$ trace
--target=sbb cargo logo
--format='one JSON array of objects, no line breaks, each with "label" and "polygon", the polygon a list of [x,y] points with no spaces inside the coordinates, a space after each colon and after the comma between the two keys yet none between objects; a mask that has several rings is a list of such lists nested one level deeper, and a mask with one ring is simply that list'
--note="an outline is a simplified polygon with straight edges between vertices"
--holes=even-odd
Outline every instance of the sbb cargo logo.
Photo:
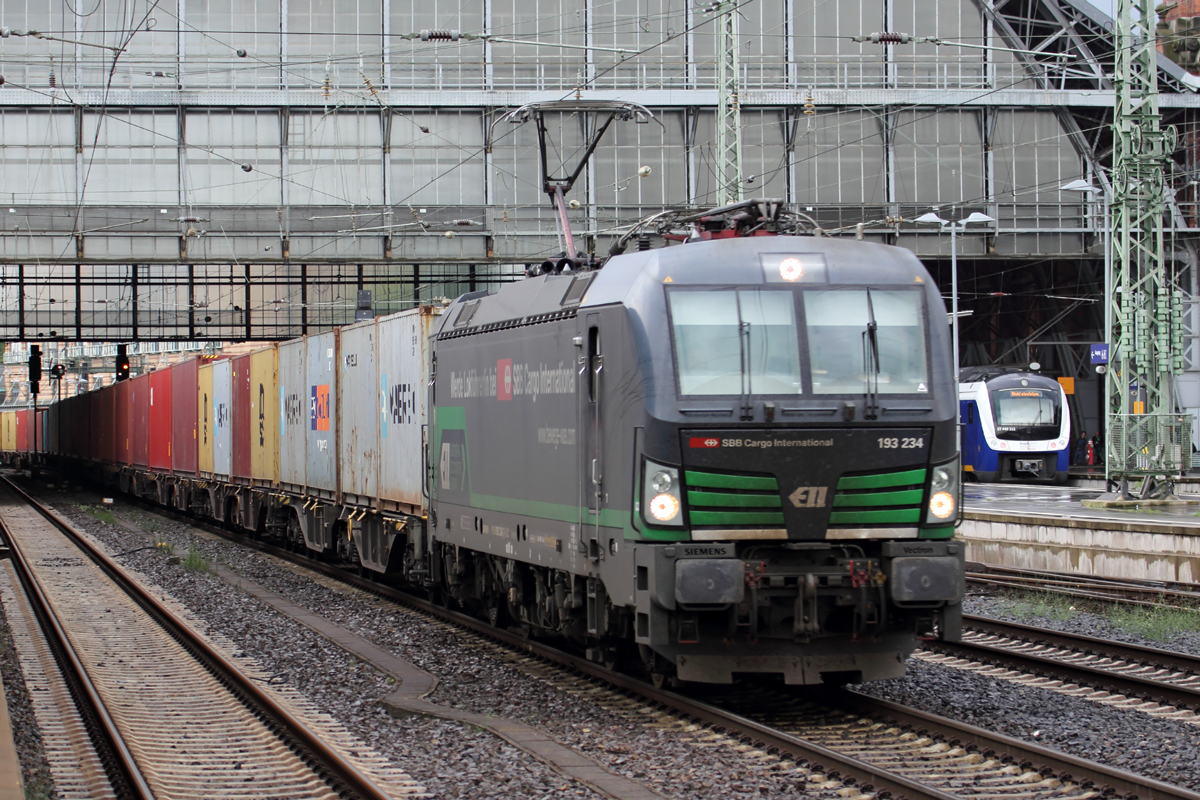
[{"label": "sbb cargo logo", "polygon": [[501,359],[497,361],[497,400],[504,401],[512,400],[513,388],[513,378],[512,359]]},{"label": "sbb cargo logo", "polygon": [[689,443],[691,448],[701,448],[705,449],[710,448],[718,448],[721,444],[720,439],[713,437],[689,437]]},{"label": "sbb cargo logo", "polygon": [[311,387],[310,418],[312,431],[329,431],[330,415],[329,385],[325,385],[316,385]]}]

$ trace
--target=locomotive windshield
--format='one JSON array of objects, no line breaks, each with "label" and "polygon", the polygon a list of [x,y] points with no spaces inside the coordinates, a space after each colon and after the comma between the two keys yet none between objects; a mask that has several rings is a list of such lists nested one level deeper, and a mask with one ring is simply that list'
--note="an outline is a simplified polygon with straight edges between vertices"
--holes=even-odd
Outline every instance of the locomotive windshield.
[{"label": "locomotive windshield", "polygon": [[1027,387],[1015,387],[993,390],[991,395],[995,416],[996,431],[999,438],[1022,438],[1045,439],[1054,438],[1059,432],[1061,411],[1059,394],[1056,390]]},{"label": "locomotive windshield", "polygon": [[673,291],[669,296],[681,395],[737,395],[747,391],[756,394],[798,394],[802,391],[798,335],[792,291],[731,289],[710,291]]},{"label": "locomotive windshield", "polygon": [[928,372],[921,297],[917,291],[871,289],[869,307],[867,290],[808,290],[804,292],[804,306],[807,325],[810,363],[814,394],[849,394],[862,393],[868,367],[864,347],[864,334],[871,320],[872,310],[876,324],[879,356],[878,393],[885,394],[922,393],[927,391]]}]

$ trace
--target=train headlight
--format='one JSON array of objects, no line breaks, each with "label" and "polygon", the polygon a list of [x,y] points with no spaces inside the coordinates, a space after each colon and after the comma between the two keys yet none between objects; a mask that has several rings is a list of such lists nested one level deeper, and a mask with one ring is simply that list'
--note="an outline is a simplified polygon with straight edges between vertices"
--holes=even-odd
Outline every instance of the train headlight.
[{"label": "train headlight", "polygon": [[796,257],[788,257],[781,260],[779,267],[779,273],[781,278],[785,281],[790,282],[794,282],[803,277],[804,272],[802,263]]},{"label": "train headlight", "polygon": [[652,517],[657,521],[663,523],[668,523],[679,516],[681,509],[679,500],[672,495],[665,493],[661,493],[653,498],[649,505],[649,510]]},{"label": "train headlight", "polygon": [[651,525],[679,527],[683,525],[681,485],[678,469],[657,464],[647,460],[644,465],[642,497],[644,504],[644,520]]},{"label": "train headlight", "polygon": [[931,489],[935,493],[943,491],[953,483],[953,476],[951,470],[952,467],[958,467],[956,462],[951,464],[934,467],[932,472]]},{"label": "train headlight", "polygon": [[926,524],[942,525],[955,522],[961,476],[959,459],[957,457],[951,461],[933,466],[930,471],[930,490],[928,510],[925,519]]},{"label": "train headlight", "polygon": [[949,492],[941,491],[933,494],[930,500],[929,510],[931,515],[938,520],[947,520],[953,516],[955,509],[955,499]]}]

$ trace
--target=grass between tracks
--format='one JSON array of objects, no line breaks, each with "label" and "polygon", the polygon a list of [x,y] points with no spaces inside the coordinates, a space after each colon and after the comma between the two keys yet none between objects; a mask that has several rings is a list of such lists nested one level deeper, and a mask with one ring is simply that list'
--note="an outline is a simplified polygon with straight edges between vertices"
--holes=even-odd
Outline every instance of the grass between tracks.
[{"label": "grass between tracks", "polygon": [[189,549],[188,553],[182,562],[182,566],[186,569],[198,572],[209,572],[210,568],[209,564],[196,546],[192,544]]},{"label": "grass between tracks", "polygon": [[1010,606],[1009,613],[1016,619],[1027,621],[1039,618],[1062,622],[1072,619],[1081,613],[1086,612],[1103,618],[1119,631],[1153,641],[1168,642],[1183,633],[1200,631],[1200,609],[1173,607],[1164,598],[1160,606],[1144,606],[1119,603],[1096,603],[1050,592],[1032,592],[1009,596]]}]

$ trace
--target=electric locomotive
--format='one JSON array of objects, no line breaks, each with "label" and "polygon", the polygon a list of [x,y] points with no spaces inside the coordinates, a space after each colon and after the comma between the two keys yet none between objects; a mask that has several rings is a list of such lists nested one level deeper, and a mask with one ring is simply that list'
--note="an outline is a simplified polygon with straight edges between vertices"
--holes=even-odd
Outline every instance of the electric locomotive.
[{"label": "electric locomotive", "polygon": [[982,482],[1026,481],[1066,483],[1069,468],[1070,410],[1065,391],[1058,381],[1036,373],[1000,367],[963,368],[960,375],[960,421],[963,426],[962,436],[963,468]]},{"label": "electric locomotive", "polygon": [[432,581],[452,599],[498,622],[567,636],[601,662],[639,658],[655,678],[727,683],[740,674],[777,674],[790,684],[876,680],[904,675],[904,660],[921,638],[960,636],[964,546],[953,538],[960,503],[955,390],[943,300],[933,279],[911,252],[897,247],[811,236],[770,235],[771,210],[752,202],[702,218],[684,243],[617,255],[595,270],[565,259],[520,282],[459,297],[443,314],[431,341],[428,548]]}]

